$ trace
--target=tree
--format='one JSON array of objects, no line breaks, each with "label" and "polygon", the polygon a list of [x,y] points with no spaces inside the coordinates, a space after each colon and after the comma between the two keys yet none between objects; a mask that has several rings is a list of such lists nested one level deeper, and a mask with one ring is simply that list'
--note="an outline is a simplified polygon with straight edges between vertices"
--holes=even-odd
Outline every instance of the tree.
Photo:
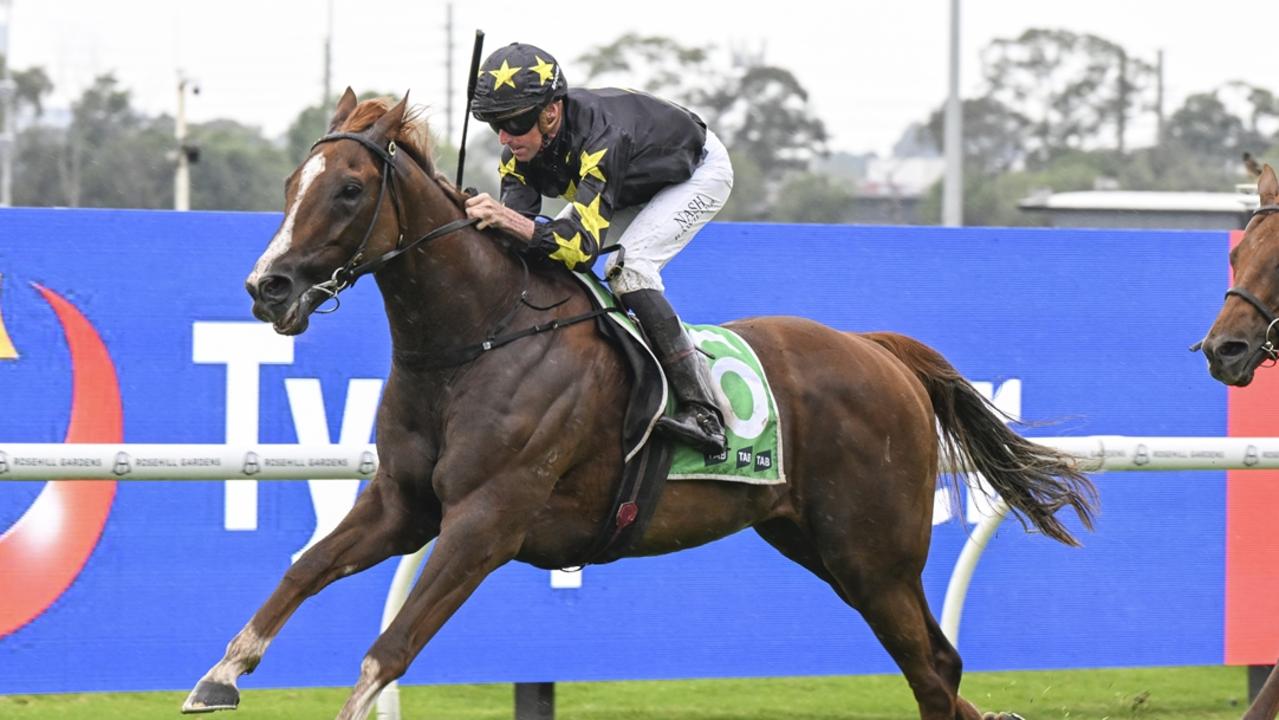
[{"label": "tree", "polygon": [[717,134],[723,133],[725,144],[734,151],[752,158],[763,173],[774,182],[780,182],[782,173],[787,170],[807,170],[813,160],[826,154],[827,135],[824,124],[813,112],[808,102],[808,93],[790,71],[773,66],[757,65],[746,69],[731,91],[722,91],[713,98],[712,113],[708,123],[714,127]]},{"label": "tree", "polygon": [[[808,93],[789,70],[766,64],[761,56],[737,56],[728,64],[715,64],[712,48],[687,48],[666,38],[625,34],[610,44],[596,47],[576,60],[586,73],[582,84],[594,84],[604,80],[621,86],[635,86],[680,103],[699,114],[730,150],[739,184],[725,211],[730,211],[739,219],[766,216],[769,205],[788,172],[808,170],[813,159],[826,155],[827,130],[808,103]],[[743,206],[738,199],[744,174],[760,180],[760,192],[753,192],[749,206]]]},{"label": "tree", "polygon": [[24,105],[31,108],[33,116],[38,117],[43,114],[44,104],[44,98],[52,92],[53,88],[52,82],[42,67],[33,67],[25,70],[15,71],[12,76],[15,86],[15,109],[20,113]]},{"label": "tree", "polygon": [[1132,112],[1149,110],[1157,73],[1151,64],[1129,55],[1121,46],[1098,36],[1062,30],[1030,29],[1017,38],[993,40],[982,52],[983,74],[989,87],[985,94],[1030,121],[1028,147],[1032,160],[1045,163],[1053,152],[1065,149],[1093,149],[1097,138],[1113,137],[1112,148],[1125,153],[1128,122]]},{"label": "tree", "polygon": [[[577,58],[575,70],[580,68],[584,80],[590,84],[633,88],[692,107],[705,105],[708,94],[728,80],[725,73],[711,63],[708,49],[685,47],[668,38],[627,33],[607,45],[598,46]],[[570,77],[570,86],[575,79]]]},{"label": "tree", "polygon": [[1237,156],[1241,149],[1253,147],[1263,141],[1247,131],[1244,120],[1229,112],[1215,92],[1199,93],[1188,97],[1182,107],[1173,113],[1166,127],[1166,137],[1184,150],[1202,157],[1217,157],[1223,161],[1229,156]]},{"label": "tree", "polygon": [[[288,157],[295,165],[300,164],[310,153],[314,143],[328,132],[330,122],[336,107],[336,100],[330,103],[322,103],[309,106],[300,111],[286,131],[285,137]],[[360,101],[381,97],[392,98],[398,102],[400,95],[393,93],[367,92],[358,97]]]},{"label": "tree", "polygon": [[1266,138],[1273,137],[1279,130],[1279,102],[1270,90],[1240,81],[1230,81],[1214,89],[1211,93],[1216,96],[1228,112],[1238,117],[1242,122],[1245,132],[1240,141],[1244,144],[1257,144],[1266,142]]},{"label": "tree", "polygon": [[1187,150],[1174,140],[1168,140],[1162,145],[1141,149],[1130,154],[1128,160],[1117,174],[1122,187],[1138,189],[1172,191],[1217,191],[1228,190],[1245,178],[1240,157],[1222,156],[1201,156]]},{"label": "tree", "polygon": [[[34,124],[20,132],[15,167],[15,203],[34,206],[61,205],[76,207],[169,208],[173,205],[173,119],[144,117],[132,108],[130,94],[110,75],[99,76],[72,105],[71,122],[65,129]],[[193,195],[206,198],[199,206],[212,207],[227,201],[233,209],[260,207],[261,200],[252,197],[263,193],[262,185],[252,182],[255,164],[269,157],[264,143],[243,153],[241,167],[222,181],[223,187],[241,189],[222,191],[200,186],[201,166],[194,168]],[[223,153],[216,143],[208,157],[216,166]],[[235,202],[224,199],[228,191],[245,193]],[[278,177],[272,183],[271,199],[278,199]],[[210,193],[220,199],[208,200]]]},{"label": "tree", "polygon": [[285,135],[286,141],[287,157],[296,166],[308,157],[315,142],[327,132],[335,107],[316,104],[302,110],[288,128]]},{"label": "tree", "polygon": [[14,164],[13,203],[17,206],[41,207],[67,205],[63,172],[66,137],[64,130],[36,124],[18,131],[15,144],[16,150]]},{"label": "tree", "polygon": [[763,173],[751,157],[730,151],[730,157],[734,172],[733,188],[724,208],[716,215],[716,220],[729,221],[757,221],[769,218],[772,201]]},{"label": "tree", "polygon": [[1251,177],[1245,174],[1241,158],[1244,151],[1263,157],[1276,142],[1274,100],[1268,91],[1236,83],[1229,83],[1211,91],[1192,95],[1171,116],[1166,124],[1164,144],[1139,159],[1134,168],[1155,187],[1167,189],[1223,190]]},{"label": "tree", "polygon": [[[37,119],[43,115],[45,97],[52,93],[53,85],[43,68],[34,67],[23,70],[12,70],[15,92],[13,106],[15,113],[14,176],[23,180],[13,184],[13,202],[18,205],[43,205],[61,197],[60,186],[55,164],[45,162],[44,177],[37,177],[37,170],[55,143],[61,143],[61,134],[35,125],[24,127],[18,122],[26,110],[30,110],[30,117]],[[0,54],[0,74],[5,66],[5,58]],[[0,123],[3,123],[3,107],[0,107]]]},{"label": "tree", "polygon": [[128,90],[121,89],[113,75],[99,76],[72,105],[71,122],[65,129],[34,125],[19,133],[19,150],[15,164],[15,201],[23,204],[101,207],[172,207],[172,162],[167,156],[173,145],[172,121],[144,118],[132,109]]},{"label": "tree", "polygon": [[[43,100],[53,89],[52,83],[44,69],[38,66],[21,70],[14,68],[10,69],[11,78],[14,84],[14,109],[20,115],[24,108],[30,108],[32,116],[39,117],[43,112]],[[0,52],[0,76],[4,75],[8,62],[6,56]],[[0,107],[0,120],[2,120],[4,107]]]},{"label": "tree", "polygon": [[172,124],[144,118],[132,109],[129,91],[121,88],[112,74],[99,76],[72,107],[72,123],[68,129],[63,180],[68,205],[95,207],[134,207],[141,208],[172,207],[172,162],[167,156],[173,145]]},{"label": "tree", "polygon": [[283,181],[294,167],[285,150],[263,138],[257,130],[229,120],[217,120],[192,127],[189,138],[200,148],[199,161],[191,166],[191,205],[193,209],[241,210],[279,210],[283,202]]},{"label": "tree", "polygon": [[824,223],[833,224],[847,221],[852,214],[854,195],[846,185],[824,174],[810,173],[797,173],[787,178],[780,188],[769,219],[778,222]]},{"label": "tree", "polygon": [[[1030,128],[1030,121],[991,96],[961,101],[963,132],[963,161],[965,169],[981,174],[996,174],[1008,172],[1025,165],[1026,148],[1022,140]],[[934,111],[927,122],[928,132],[938,147],[944,147],[945,123],[945,106]]]}]

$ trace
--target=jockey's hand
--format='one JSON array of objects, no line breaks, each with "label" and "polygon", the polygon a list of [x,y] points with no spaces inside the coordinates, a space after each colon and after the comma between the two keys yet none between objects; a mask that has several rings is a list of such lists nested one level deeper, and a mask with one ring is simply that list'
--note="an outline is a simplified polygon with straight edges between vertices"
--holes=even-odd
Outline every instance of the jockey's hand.
[{"label": "jockey's hand", "polygon": [[478,219],[477,228],[484,229],[491,227],[502,228],[501,219],[505,208],[488,193],[480,193],[466,200],[466,212],[469,218]]},{"label": "jockey's hand", "polygon": [[466,200],[466,210],[468,217],[478,219],[477,227],[482,230],[490,227],[501,230],[526,242],[532,240],[534,229],[533,221],[514,210],[503,205],[486,193],[481,193]]}]

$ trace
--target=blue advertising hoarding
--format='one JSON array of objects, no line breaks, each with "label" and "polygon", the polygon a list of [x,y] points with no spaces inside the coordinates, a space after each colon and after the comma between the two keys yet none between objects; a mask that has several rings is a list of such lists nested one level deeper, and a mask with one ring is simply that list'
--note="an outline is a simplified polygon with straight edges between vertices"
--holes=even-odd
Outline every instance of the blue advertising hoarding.
[{"label": "blue advertising hoarding", "polygon": [[[936,347],[1004,409],[1040,424],[1026,434],[1225,435],[1227,396],[1186,349],[1210,324],[1224,286],[1228,233],[711,224],[664,273],[672,302],[689,322],[714,323],[759,314],[798,314],[847,330],[894,330]],[[340,312],[315,318],[306,335],[284,339],[251,318],[243,281],[280,220],[277,214],[0,210],[0,315],[16,353],[0,360],[0,438],[10,442],[61,442],[68,437],[74,367],[55,297],[75,308],[100,337],[118,377],[123,441],[143,443],[372,441],[373,410],[389,363],[389,340],[375,283],[365,281],[346,295]],[[578,588],[552,588],[548,572],[513,563],[490,577],[425,650],[404,679],[408,683],[530,681],[881,673],[897,670],[860,618],[818,581],[747,532],[672,556],[587,567]],[[0,636],[0,693],[190,688],[278,582],[294,555],[355,496],[355,482],[229,484],[221,482],[119,483],[92,555],[72,583],[32,620]],[[961,652],[967,669],[1017,669],[1222,663],[1226,474],[1220,471],[1098,476],[1103,505],[1096,532],[1083,536],[1084,549],[1068,549],[1007,522],[984,555],[965,607]],[[246,687],[345,685],[376,635],[394,562],[337,583],[302,606],[271,648]],[[939,514],[924,582],[935,614],[970,524]],[[44,483],[0,483],[0,533],[18,523],[44,488]],[[18,596],[0,565],[0,607]]]}]

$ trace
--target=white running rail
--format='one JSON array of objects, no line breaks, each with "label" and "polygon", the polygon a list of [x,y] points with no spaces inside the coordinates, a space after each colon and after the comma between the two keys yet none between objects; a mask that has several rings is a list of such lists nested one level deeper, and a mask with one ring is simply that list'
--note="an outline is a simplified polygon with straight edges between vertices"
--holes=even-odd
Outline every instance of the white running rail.
[{"label": "white running rail", "polygon": [[[130,481],[219,480],[296,480],[372,478],[378,459],[374,445],[210,444],[38,444],[0,443],[0,481],[86,480],[99,479]],[[1089,472],[1159,470],[1279,469],[1279,437],[1095,436],[1030,438],[1036,442],[1078,456],[1081,468]],[[945,597],[940,625],[952,644],[958,645],[959,626],[966,594],[982,552],[1009,510],[997,500],[990,513],[971,533],[953,569]],[[383,631],[404,602],[430,546],[401,559],[385,602],[382,624]],[[378,720],[399,720],[398,689],[393,682],[378,701]]]}]

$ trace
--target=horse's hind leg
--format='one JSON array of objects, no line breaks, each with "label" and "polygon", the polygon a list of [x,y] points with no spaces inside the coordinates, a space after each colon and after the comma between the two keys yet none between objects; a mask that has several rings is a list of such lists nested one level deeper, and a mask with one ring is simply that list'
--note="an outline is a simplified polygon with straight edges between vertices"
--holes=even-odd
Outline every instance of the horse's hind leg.
[{"label": "horse's hind leg", "polygon": [[383,482],[375,481],[358,498],[351,510],[332,532],[309,549],[289,568],[280,584],[247,624],[229,643],[224,656],[197,684],[181,707],[184,714],[236,708],[239,702],[238,677],[254,670],[269,644],[301,602],[336,580],[363,570],[391,556],[416,550],[435,535],[427,522],[411,523],[403,499]]},{"label": "horse's hind leg", "polygon": [[905,676],[916,698],[922,720],[977,720],[982,717],[971,705],[958,696],[958,686],[961,669],[958,655],[948,643],[940,647],[935,644],[929,625],[935,626],[918,576],[908,577],[899,576],[891,570],[866,575],[863,568],[841,567],[832,573],[852,606],[859,610],[881,643],[893,658]]},{"label": "horse's hind leg", "polygon": [[923,607],[923,613],[932,645],[934,667],[941,677],[955,690],[957,707],[955,717],[960,720],[972,717],[980,717],[986,720],[1019,720],[1019,715],[1003,713],[990,713],[982,714],[966,700],[958,694],[962,676],[962,660],[957,650],[948,639],[926,604],[926,600],[921,600]]},{"label": "horse's hind leg", "polygon": [[822,553],[798,526],[788,521],[776,520],[756,527],[757,532],[784,555],[825,580],[842,599],[860,612],[905,675],[914,694],[923,720],[979,720],[983,717],[972,705],[957,695],[962,665],[958,654],[945,638],[930,612],[918,577],[897,577],[901,564],[862,561],[856,549],[843,548]]}]

